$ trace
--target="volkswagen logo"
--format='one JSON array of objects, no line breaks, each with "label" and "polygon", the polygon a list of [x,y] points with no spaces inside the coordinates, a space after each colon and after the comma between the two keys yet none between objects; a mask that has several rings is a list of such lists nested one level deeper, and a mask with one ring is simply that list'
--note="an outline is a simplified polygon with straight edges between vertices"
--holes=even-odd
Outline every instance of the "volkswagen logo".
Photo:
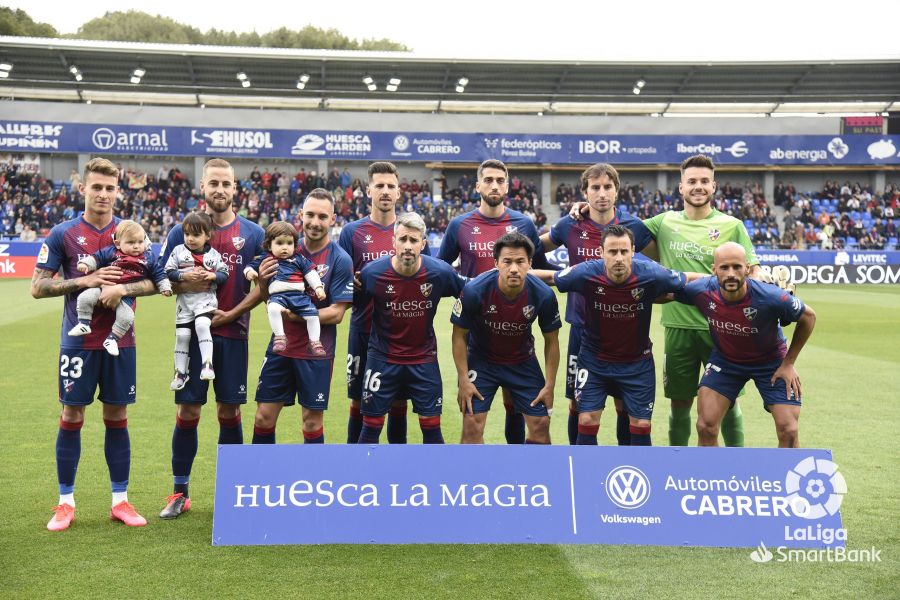
[{"label": "volkswagen logo", "polygon": [[636,509],[643,505],[649,498],[651,489],[649,480],[643,472],[633,466],[621,466],[611,471],[606,479],[606,492],[611,501],[616,505],[625,509]]},{"label": "volkswagen logo", "polygon": [[112,148],[115,143],[116,135],[113,131],[107,128],[99,128],[92,133],[92,141],[95,146],[100,149],[105,150]]}]

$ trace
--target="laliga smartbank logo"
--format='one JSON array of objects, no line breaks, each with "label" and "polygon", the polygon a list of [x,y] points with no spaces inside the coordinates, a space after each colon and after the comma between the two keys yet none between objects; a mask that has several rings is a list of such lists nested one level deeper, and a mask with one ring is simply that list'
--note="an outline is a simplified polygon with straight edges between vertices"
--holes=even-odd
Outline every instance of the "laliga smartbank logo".
[{"label": "laliga smartbank logo", "polygon": [[[837,513],[847,491],[847,485],[836,464],[828,460],[809,457],[800,462],[786,474],[784,491],[787,495],[788,504],[795,516],[810,520],[817,520]],[[873,547],[865,549],[849,549],[840,546],[821,549],[792,549],[783,545],[771,550],[761,541],[759,547],[750,553],[751,560],[758,563],[777,562],[830,562],[881,562],[880,550]],[[819,523],[814,526],[798,527],[784,526],[784,541],[814,541],[829,545],[837,541],[847,541],[847,530],[843,528],[828,528]]]}]

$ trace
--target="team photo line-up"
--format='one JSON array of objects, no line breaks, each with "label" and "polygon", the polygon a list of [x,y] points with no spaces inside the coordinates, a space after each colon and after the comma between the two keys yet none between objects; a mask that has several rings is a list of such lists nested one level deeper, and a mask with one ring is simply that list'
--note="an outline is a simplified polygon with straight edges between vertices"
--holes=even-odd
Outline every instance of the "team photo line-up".
[{"label": "team photo line-up", "polygon": [[[190,509],[189,479],[198,447],[198,423],[212,381],[221,444],[244,443],[240,406],[247,401],[249,311],[264,301],[272,335],[258,380],[252,443],[275,443],[276,422],[283,407],[300,403],[304,443],[324,443],[323,412],[328,406],[338,325],[351,305],[347,359],[348,443],[378,443],[384,428],[389,443],[406,443],[408,402],[418,416],[424,443],[441,443],[442,387],[434,320],[440,299],[452,296],[452,354],[458,380],[457,400],[462,417],[462,443],[482,443],[487,415],[500,389],[508,444],[549,444],[562,322],[553,285],[568,295],[564,318],[571,325],[565,365],[569,444],[596,445],[600,416],[610,395],[614,400],[619,445],[650,445],[656,380],[649,330],[653,303],[660,303],[665,331],[664,395],[670,399],[669,444],[687,446],[692,428],[690,410],[696,396],[698,444],[716,447],[721,429],[726,446],[743,446],[743,422],[737,398],[752,379],[774,421],[779,447],[797,447],[802,383],[793,365],[816,324],[814,311],[795,296],[786,274],[760,269],[744,223],[713,208],[715,165],[701,154],[683,161],[679,186],[685,210],[667,212],[643,221],[615,208],[620,176],[610,164],[592,164],[580,177],[585,201],[540,237],[530,218],[505,206],[510,172],[499,160],[485,160],[477,170],[478,207],[451,220],[436,257],[430,256],[424,220],[416,213],[396,213],[401,181],[395,165],[377,161],[368,167],[369,215],[344,227],[337,241],[329,235],[335,220],[334,198],[325,189],[312,189],[302,205],[302,237],[289,222],[274,222],[264,229],[234,212],[235,174],[227,160],[211,159],[203,167],[201,186],[206,211],[191,213],[171,231],[156,258],[140,225],[113,216],[120,172],[112,162],[99,157],[87,162],[80,190],[85,199],[84,213],[53,228],[40,251],[31,286],[33,298],[65,296],[58,371],[61,414],[55,450],[60,498],[47,528],[54,531],[68,529],[75,516],[74,488],[85,412],[99,386],[112,495],[111,518],[136,527],[147,522],[127,500],[131,453],[126,408],[136,400],[135,297],[156,294],[175,295],[174,395],[177,412],[172,436],[173,489],[159,517],[172,520]],[[571,266],[556,271],[544,252],[566,245]],[[543,367],[536,353],[532,325],[536,320],[543,339]],[[797,323],[789,346],[780,326]]]}]

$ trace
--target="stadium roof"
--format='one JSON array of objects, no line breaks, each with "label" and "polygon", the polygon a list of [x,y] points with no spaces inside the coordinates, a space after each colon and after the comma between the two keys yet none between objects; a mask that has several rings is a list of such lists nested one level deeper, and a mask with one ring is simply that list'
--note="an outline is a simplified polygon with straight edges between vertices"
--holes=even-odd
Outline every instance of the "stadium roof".
[{"label": "stadium roof", "polygon": [[[900,110],[900,60],[745,62],[581,62],[435,58],[406,53],[220,47],[7,37],[0,37],[0,79],[5,65],[13,66],[0,81],[0,97],[18,99],[283,108],[436,112],[595,114],[779,114],[814,113],[869,114]],[[392,79],[398,80],[395,91],[387,91]]]}]

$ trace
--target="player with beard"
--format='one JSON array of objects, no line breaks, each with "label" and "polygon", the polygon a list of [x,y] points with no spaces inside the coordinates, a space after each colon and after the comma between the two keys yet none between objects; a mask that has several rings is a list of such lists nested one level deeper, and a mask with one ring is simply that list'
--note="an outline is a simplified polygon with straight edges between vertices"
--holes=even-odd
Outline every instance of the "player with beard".
[{"label": "player with beard", "polygon": [[[664,266],[677,271],[705,273],[713,273],[713,256],[716,249],[727,242],[736,242],[745,249],[751,278],[757,275],[759,267],[750,238],[742,222],[713,208],[712,201],[716,191],[715,166],[709,156],[695,155],[682,162],[679,190],[684,200],[684,210],[662,213],[644,221],[656,241],[649,248],[650,256],[658,251],[659,262]],[[708,361],[713,345],[707,321],[696,308],[676,303],[667,303],[662,308],[662,323],[665,329],[664,395],[672,401],[669,428],[669,445],[684,446],[689,442],[691,421],[690,412],[698,387],[699,374]],[[722,433],[726,446],[744,446],[743,420],[740,408],[735,402],[722,422]]]},{"label": "player with beard", "polygon": [[[219,444],[243,444],[240,405],[246,403],[247,393],[248,343],[249,311],[261,301],[259,291],[250,292],[249,282],[238,274],[263,251],[264,231],[260,226],[234,213],[233,198],[236,190],[234,172],[231,165],[223,159],[210,159],[203,167],[200,190],[204,197],[207,213],[212,219],[215,229],[209,245],[219,252],[229,269],[229,277],[216,290],[219,309],[215,311],[212,324],[214,387],[219,425]],[[173,519],[190,509],[189,480],[198,445],[197,429],[202,407],[207,401],[209,382],[198,377],[190,377],[182,389],[175,392],[176,420],[172,441],[172,462],[174,489],[160,515],[163,519]],[[209,287],[205,270],[183,274],[181,282],[172,286],[177,293],[203,291]],[[162,249],[158,264],[165,265],[172,250],[184,241],[184,234],[180,223],[171,230]],[[202,363],[197,337],[193,333],[189,349],[188,373],[201,373]],[[263,265],[260,276],[272,275]]]},{"label": "player with beard", "polygon": [[[526,236],[535,247],[533,262],[534,268],[555,269],[547,261],[535,226],[531,219],[517,211],[509,209],[504,205],[509,189],[509,175],[507,167],[502,161],[491,159],[483,161],[478,169],[475,187],[481,198],[478,208],[454,218],[448,226],[439,251],[438,257],[451,265],[460,258],[459,273],[468,278],[473,278],[496,267],[493,249],[494,242],[506,233],[517,232]],[[525,444],[525,421],[523,415],[515,410],[512,395],[504,387],[503,400],[506,413],[505,436],[508,444]]]},{"label": "player with beard", "polygon": [[[275,444],[276,422],[283,407],[293,405],[296,397],[302,408],[302,430],[305,443],[324,443],[324,411],[328,406],[336,341],[336,330],[352,300],[353,294],[352,259],[330,238],[329,231],[335,220],[334,200],[331,192],[317,187],[309,193],[302,206],[303,236],[297,246],[297,253],[303,255],[314,264],[326,291],[326,298],[321,301],[315,301],[321,326],[321,342],[326,353],[322,356],[313,354],[307,346],[308,333],[303,319],[286,309],[283,311],[285,332],[288,342],[284,351],[275,353],[270,342],[260,374],[256,393],[257,409],[254,427],[253,444]],[[265,288],[268,282],[261,280],[260,285]]]},{"label": "player with beard", "polygon": [[466,281],[448,265],[432,257],[420,255],[427,245],[425,223],[419,214],[407,212],[398,217],[394,228],[393,243],[395,253],[381,258],[367,265],[360,274],[359,294],[364,302],[372,307],[371,336],[363,382],[361,409],[363,416],[363,424],[358,443],[378,443],[385,417],[396,398],[410,398],[418,416],[424,444],[444,444],[440,423],[442,408],[442,382],[437,355],[437,344],[433,323],[438,304],[442,297],[459,295]]},{"label": "player with beard", "polygon": [[[370,215],[350,223],[343,228],[339,240],[339,245],[352,259],[354,273],[360,273],[365,266],[378,259],[393,253],[392,237],[396,220],[396,206],[401,194],[398,169],[391,162],[376,162],[369,165],[367,194],[371,202]],[[360,294],[355,292],[348,340],[347,391],[350,402],[347,444],[357,443],[364,420],[360,408],[362,392],[362,376],[365,372],[372,317],[372,305]],[[389,443],[407,443],[407,399],[396,399],[388,414],[387,437]],[[431,255],[427,243],[421,253]]]},{"label": "player with beard", "polygon": [[[586,261],[602,257],[601,241],[604,232],[610,225],[621,225],[633,232],[635,252],[641,252],[653,239],[641,220],[618,209],[616,203],[620,181],[618,173],[610,164],[598,163],[587,168],[582,174],[580,180],[582,192],[586,198],[589,211],[586,218],[580,220],[567,215],[554,225],[550,232],[543,234],[540,238],[546,252],[561,246],[567,247],[570,267]],[[570,325],[567,356],[566,396],[569,400],[568,432],[569,444],[577,444],[578,426],[578,408],[574,398],[577,369],[577,360],[582,342],[585,300],[579,291],[570,291],[567,297],[565,319]],[[630,421],[627,411],[621,398],[614,398],[617,415],[616,437],[619,445],[630,445]]]},{"label": "player with beard", "polygon": [[[112,244],[118,218],[112,216],[118,189],[119,169],[104,158],[94,158],[85,165],[83,182],[78,189],[85,199],[85,210],[75,218],[55,226],[40,249],[32,279],[31,294],[35,299],[65,296],[58,370],[59,401],[62,407],[56,444],[56,459],[59,489],[59,502],[47,527],[51,532],[68,529],[75,517],[74,485],[81,452],[81,432],[87,406],[93,403],[98,386],[103,418],[106,429],[104,445],[113,496],[110,517],[131,526],[144,526],[146,521],[127,500],[127,491],[131,461],[131,448],[127,417],[127,407],[136,401],[136,346],[133,326],[118,342],[120,356],[111,356],[103,348],[103,342],[110,333],[115,320],[115,308],[123,298],[147,295],[156,292],[151,280],[118,283],[125,272],[120,266],[106,266],[83,276],[76,268],[80,257],[88,256]],[[78,293],[87,288],[101,288],[99,300],[90,322],[92,332],[82,337],[72,336],[67,333],[79,322],[76,307]]]},{"label": "player with beard", "polygon": [[[763,400],[764,408],[773,415],[779,447],[799,448],[798,426],[801,401],[801,382],[794,366],[800,352],[812,333],[817,318],[811,308],[785,290],[748,278],[748,266],[746,251],[740,244],[728,242],[715,249],[713,275],[690,283],[681,291],[675,293],[675,300],[695,307],[708,323],[714,346],[699,387],[697,429],[700,446],[717,446],[720,423],[742,388],[748,381],[753,380]],[[797,323],[789,349],[781,327],[792,322]]]}]

